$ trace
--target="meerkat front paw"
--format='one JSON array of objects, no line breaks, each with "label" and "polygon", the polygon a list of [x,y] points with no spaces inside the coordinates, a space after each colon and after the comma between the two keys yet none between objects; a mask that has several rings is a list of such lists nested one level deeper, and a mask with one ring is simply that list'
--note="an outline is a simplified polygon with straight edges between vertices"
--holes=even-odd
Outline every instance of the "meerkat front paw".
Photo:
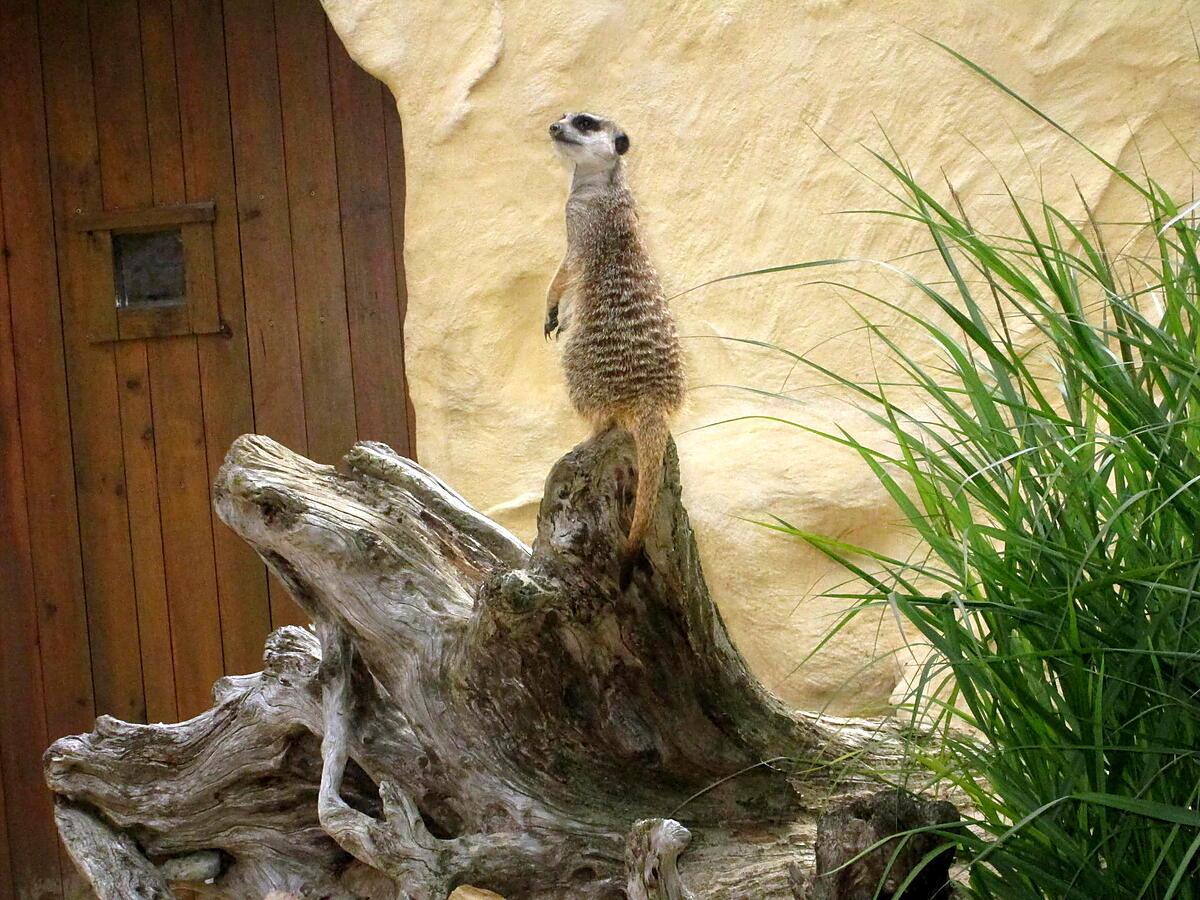
[{"label": "meerkat front paw", "polygon": [[559,330],[558,307],[557,305],[548,308],[544,324],[544,338],[548,340],[556,337]]}]

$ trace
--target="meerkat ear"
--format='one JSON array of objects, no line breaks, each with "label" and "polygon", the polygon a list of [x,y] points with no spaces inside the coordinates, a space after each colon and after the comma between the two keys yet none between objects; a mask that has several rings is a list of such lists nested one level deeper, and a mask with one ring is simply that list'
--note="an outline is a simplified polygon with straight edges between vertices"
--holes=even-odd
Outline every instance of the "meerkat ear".
[{"label": "meerkat ear", "polygon": [[614,144],[615,148],[618,155],[624,155],[628,150],[630,146],[630,142],[628,136],[624,133],[620,133],[615,137]]}]

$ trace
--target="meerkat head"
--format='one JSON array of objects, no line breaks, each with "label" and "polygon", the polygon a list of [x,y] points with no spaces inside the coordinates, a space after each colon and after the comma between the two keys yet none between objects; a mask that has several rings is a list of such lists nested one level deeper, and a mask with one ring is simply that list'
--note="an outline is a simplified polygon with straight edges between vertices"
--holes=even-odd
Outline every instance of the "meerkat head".
[{"label": "meerkat head", "polygon": [[617,165],[621,156],[628,151],[630,144],[628,136],[615,122],[600,116],[584,112],[568,112],[548,128],[556,151],[561,158],[584,172],[609,170]]}]

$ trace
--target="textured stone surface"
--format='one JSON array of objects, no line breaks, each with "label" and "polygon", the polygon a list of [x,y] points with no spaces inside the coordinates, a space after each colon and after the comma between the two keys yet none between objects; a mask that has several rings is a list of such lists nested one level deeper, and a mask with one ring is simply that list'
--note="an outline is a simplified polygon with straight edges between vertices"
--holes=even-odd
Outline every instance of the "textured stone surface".
[{"label": "textured stone surface", "polygon": [[[835,212],[885,204],[885,197],[823,145],[818,135],[851,162],[872,168],[858,142],[883,147],[882,128],[923,180],[938,185],[943,168],[984,227],[1004,227],[997,169],[1025,196],[1036,194],[1039,169],[1048,195],[1080,213],[1071,179],[1106,220],[1127,220],[1141,213],[1130,194],[1084,152],[919,36],[943,39],[994,72],[1110,158],[1136,169],[1138,147],[1164,185],[1189,194],[1192,174],[1170,131],[1192,144],[1200,121],[1200,70],[1183,2],[1147,0],[917,2],[913,0],[771,0],[762,2],[561,0],[325,0],[331,19],[357,61],[392,86],[403,118],[408,185],[406,256],[410,296],[406,353],[422,462],[490,514],[529,539],[549,464],[584,434],[566,400],[555,347],[542,342],[543,294],[561,255],[566,177],[550,152],[545,128],[566,109],[587,108],[614,116],[631,134],[630,178],[668,295],[721,275],[762,266],[831,256],[894,259],[923,245],[903,225]],[[801,527],[903,553],[896,514],[856,457],[797,430],[757,420],[703,427],[738,416],[764,412],[881,439],[847,400],[817,376],[765,351],[719,339],[737,337],[774,341],[863,380],[888,367],[861,334],[847,291],[808,283],[836,273],[820,270],[714,285],[673,300],[690,361],[691,403],[676,427],[686,494],[712,587],[736,641],[768,685],[792,703],[847,712],[885,702],[904,673],[906,655],[893,621],[863,619],[801,666],[842,604],[817,598],[843,577],[819,556],[744,521],[776,513]],[[857,284],[878,284],[877,269],[857,264],[835,274]],[[715,384],[791,391],[787,404]],[[911,330],[898,325],[896,337],[920,355],[923,346]],[[887,294],[918,309],[920,301],[892,282]]]}]

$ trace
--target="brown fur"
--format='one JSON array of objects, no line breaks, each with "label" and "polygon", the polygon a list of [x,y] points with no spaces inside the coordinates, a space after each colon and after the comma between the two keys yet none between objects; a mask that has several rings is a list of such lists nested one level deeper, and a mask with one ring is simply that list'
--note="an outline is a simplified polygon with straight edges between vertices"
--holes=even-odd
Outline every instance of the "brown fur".
[{"label": "brown fur", "polygon": [[[685,390],[681,354],[675,326],[657,276],[640,237],[634,200],[626,184],[621,159],[614,154],[610,171],[585,178],[576,177],[566,207],[568,247],[564,264],[555,280],[560,292],[564,283],[574,287],[569,317],[562,325],[567,337],[563,360],[569,394],[574,407],[600,432],[616,424],[630,431],[637,450],[638,482],[634,516],[622,554],[622,582],[626,582],[642,550],[660,487],[670,419],[682,404]],[[552,286],[551,309],[557,321],[557,300]],[[605,121],[605,128],[620,135],[614,124]]]}]

